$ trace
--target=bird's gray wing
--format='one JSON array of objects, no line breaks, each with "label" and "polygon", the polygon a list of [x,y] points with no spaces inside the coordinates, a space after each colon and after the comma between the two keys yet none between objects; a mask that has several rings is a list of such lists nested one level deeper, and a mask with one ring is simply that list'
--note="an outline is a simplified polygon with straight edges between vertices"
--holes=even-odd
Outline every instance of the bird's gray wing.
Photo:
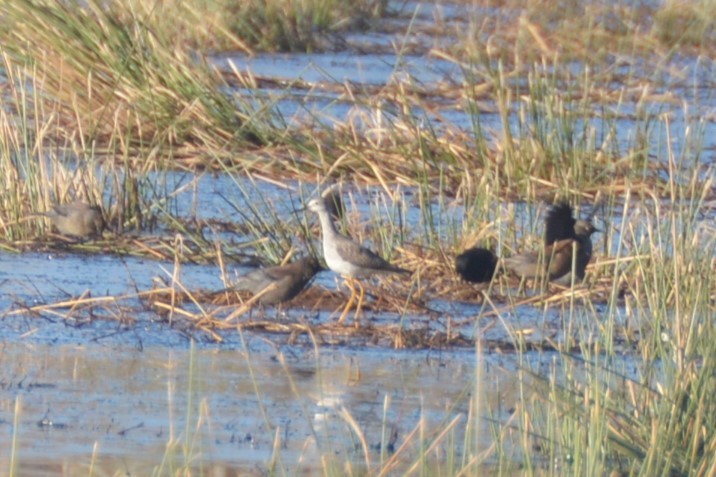
[{"label": "bird's gray wing", "polygon": [[391,269],[392,265],[374,252],[366,248],[361,246],[352,240],[340,237],[343,240],[338,240],[337,245],[337,251],[344,259],[361,268],[377,270],[384,269]]}]

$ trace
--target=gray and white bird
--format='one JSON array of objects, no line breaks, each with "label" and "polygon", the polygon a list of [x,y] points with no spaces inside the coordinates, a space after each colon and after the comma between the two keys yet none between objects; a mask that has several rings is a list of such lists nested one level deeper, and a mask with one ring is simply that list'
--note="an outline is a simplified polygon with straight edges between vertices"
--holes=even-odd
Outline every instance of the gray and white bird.
[{"label": "gray and white bird", "polygon": [[355,284],[359,287],[360,293],[355,314],[356,326],[358,325],[357,319],[364,299],[365,291],[361,283],[354,279],[385,273],[391,273],[410,274],[410,271],[393,265],[372,251],[349,238],[338,233],[327,208],[324,197],[317,197],[308,202],[307,209],[317,213],[321,224],[322,234],[322,246],[326,263],[329,269],[343,276],[351,289],[351,296],[338,320],[341,324],[345,319],[349,309],[355,300],[356,291]]}]

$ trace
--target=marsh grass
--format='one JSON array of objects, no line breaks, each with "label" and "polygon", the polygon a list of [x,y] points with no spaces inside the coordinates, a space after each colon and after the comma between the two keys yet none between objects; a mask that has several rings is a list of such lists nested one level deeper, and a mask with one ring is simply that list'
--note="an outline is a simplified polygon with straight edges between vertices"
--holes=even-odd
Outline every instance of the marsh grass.
[{"label": "marsh grass", "polygon": [[591,65],[608,64],[612,55],[647,57],[655,53],[669,55],[679,48],[690,53],[711,55],[714,30],[713,4],[707,0],[689,2],[667,1],[662,3],[596,2],[563,2],[558,9],[545,9],[541,2],[532,0],[519,0],[502,2],[480,1],[478,6],[489,9],[498,6],[498,13],[471,17],[469,34],[455,33],[458,38],[464,37],[465,43],[455,44],[459,48],[465,48],[475,58],[480,58],[483,53],[480,45],[487,40],[489,51],[502,60],[516,65],[529,63],[542,58],[560,56],[565,64],[575,59]]},{"label": "marsh grass", "polygon": [[[0,118],[2,125],[0,132],[0,169],[5,179],[2,184],[0,223],[3,245],[8,250],[66,249],[68,245],[78,250],[165,258],[172,256],[171,247],[165,248],[172,234],[178,232],[187,236],[187,260],[199,262],[214,260],[217,253],[212,238],[204,236],[202,224],[179,217],[176,204],[178,196],[195,186],[202,176],[187,178],[179,174],[168,174],[144,161],[139,168],[126,151],[119,155],[120,164],[94,149],[87,151],[72,142],[57,145],[51,132],[56,125],[57,116],[43,114],[37,108],[42,104],[40,89],[23,81],[29,77],[26,69],[14,67],[6,62],[7,92],[2,101],[7,111],[14,111],[15,115],[3,114]],[[103,240],[92,243],[73,243],[62,237],[54,236],[50,220],[40,214],[51,210],[53,205],[71,202],[77,199],[101,206],[109,229]],[[153,232],[160,226],[164,236],[135,235],[138,231]],[[240,244],[236,248],[224,250],[225,254],[241,257],[242,253]]]},{"label": "marsh grass", "polygon": [[225,6],[227,17],[226,21],[228,28],[246,43],[262,51],[306,52],[325,49],[341,49],[342,43],[339,37],[330,35],[350,30],[367,28],[371,20],[384,14],[387,2],[383,0],[363,0],[357,1],[335,0],[319,0],[300,2],[284,2],[279,0],[259,1],[248,0],[241,2],[227,2]]},{"label": "marsh grass", "polygon": [[2,114],[0,136],[2,147],[0,154],[0,169],[4,178],[0,199],[2,203],[2,219],[3,239],[15,242],[23,241],[37,234],[49,231],[49,221],[31,214],[50,210],[53,204],[70,202],[77,198],[93,204],[102,204],[103,198],[101,173],[94,161],[75,156],[66,150],[52,147],[49,143],[49,131],[53,126],[53,119],[37,113],[37,89],[23,82],[27,71],[20,68],[14,68],[6,62],[6,76],[8,80],[7,95],[2,99],[6,110],[15,111],[16,115]]},{"label": "marsh grass", "polygon": [[[166,405],[168,426],[168,440],[159,464],[152,469],[151,476],[158,476],[192,475],[197,469],[201,469],[204,465],[201,458],[211,425],[211,415],[206,397],[202,397],[203,393],[195,368],[194,344],[192,342],[187,363],[189,367],[187,378],[187,389],[177,389],[170,379],[167,383],[167,401]],[[185,409],[181,410],[175,409],[175,395],[180,392],[186,392]],[[177,427],[177,421],[185,423],[183,429]],[[176,412],[184,412],[183,418],[178,418]]]},{"label": "marsh grass", "polygon": [[661,42],[668,47],[690,47],[700,51],[709,49],[716,39],[716,27],[714,20],[716,9],[712,2],[701,1],[682,3],[674,1],[668,1],[664,3],[654,16],[654,21],[651,33]]},{"label": "marsh grass", "polygon": [[[612,184],[614,175],[628,179],[635,186],[650,186],[659,179],[644,159],[645,140],[651,134],[646,128],[625,146],[618,134],[620,92],[609,91],[610,82],[624,77],[624,71],[572,73],[568,59],[557,55],[542,55],[536,60],[525,58],[511,66],[485,48],[475,60],[462,65],[467,81],[462,85],[425,85],[410,77],[379,89],[344,84],[344,95],[356,105],[346,122],[323,127],[301,126],[287,132],[283,118],[256,97],[226,96],[218,75],[200,61],[193,60],[165,27],[152,28],[162,13],[139,5],[124,11],[91,3],[86,9],[57,5],[46,9],[28,1],[7,6],[7,15],[21,25],[33,25],[34,9],[39,9],[44,27],[8,30],[7,55],[13,65],[35,65],[24,73],[43,94],[41,111],[53,111],[56,116],[47,138],[70,136],[81,150],[94,141],[93,152],[106,151],[110,157],[119,155],[126,166],[136,168],[136,161],[165,165],[232,167],[226,161],[235,149],[270,144],[259,161],[256,154],[229,160],[241,168],[306,179],[317,172],[329,176],[349,173],[356,181],[386,184],[394,181],[413,186],[446,184],[459,191],[467,186],[463,171],[472,170],[499,187],[502,196],[534,198],[538,190],[593,198],[597,190]],[[430,116],[415,117],[414,111],[435,111],[436,99],[465,96],[472,126],[471,134],[450,127],[439,131]],[[493,94],[503,129],[495,135],[481,127],[481,108],[474,102]],[[644,81],[641,102],[660,101],[648,92],[660,84],[632,69],[625,74]],[[223,75],[250,89],[252,81],[236,69]],[[638,123],[647,126],[658,118],[647,112]],[[450,61],[458,61],[442,50],[435,53]],[[24,49],[28,42],[45,48]]]},{"label": "marsh grass", "polygon": [[221,85],[215,72],[206,65],[191,58],[188,51],[179,49],[166,30],[154,29],[158,22],[152,18],[157,14],[150,5],[140,1],[120,10],[117,3],[90,2],[83,7],[75,3],[35,2],[29,0],[5,5],[0,11],[12,26],[5,31],[4,49],[13,65],[32,65],[36,88],[44,94],[44,101],[57,116],[54,134],[87,142],[100,141],[105,144],[119,138],[127,138],[130,142],[117,145],[129,150],[142,146],[146,150],[193,144],[221,148],[234,141],[252,143],[262,142],[251,124],[253,112],[236,103],[219,89]]}]

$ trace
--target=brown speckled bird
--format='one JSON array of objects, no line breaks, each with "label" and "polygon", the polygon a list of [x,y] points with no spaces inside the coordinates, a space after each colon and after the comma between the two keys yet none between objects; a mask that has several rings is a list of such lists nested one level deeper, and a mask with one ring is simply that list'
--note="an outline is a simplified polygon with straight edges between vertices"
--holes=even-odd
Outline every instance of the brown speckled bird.
[{"label": "brown speckled bird", "polygon": [[258,269],[239,277],[236,283],[226,290],[244,290],[249,291],[254,295],[260,295],[257,300],[261,305],[273,305],[285,302],[300,294],[321,268],[316,258],[312,256],[308,256],[285,265]]},{"label": "brown speckled bird", "polygon": [[80,200],[77,200],[71,203],[54,205],[50,211],[38,215],[48,216],[56,229],[63,235],[78,238],[85,238],[93,236],[100,236],[105,228],[105,223],[101,209],[97,206],[93,206]]},{"label": "brown speckled bird", "polygon": [[598,230],[588,221],[574,219],[571,205],[561,202],[551,208],[545,220],[545,246],[541,255],[536,252],[527,252],[503,259],[505,268],[523,278],[540,278],[546,275],[549,280],[559,280],[568,275],[572,270],[573,262],[576,276],[581,281],[584,277],[586,267],[591,258],[592,252],[592,244],[590,236]]}]

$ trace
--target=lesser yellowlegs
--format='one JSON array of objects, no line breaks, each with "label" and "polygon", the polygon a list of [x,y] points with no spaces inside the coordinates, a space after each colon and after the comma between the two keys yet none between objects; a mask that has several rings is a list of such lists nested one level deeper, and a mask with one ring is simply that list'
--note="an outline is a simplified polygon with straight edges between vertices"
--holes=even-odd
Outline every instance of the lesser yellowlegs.
[{"label": "lesser yellowlegs", "polygon": [[365,292],[363,285],[355,279],[381,273],[396,273],[407,274],[412,272],[391,264],[373,252],[349,238],[338,233],[328,211],[323,196],[311,200],[307,205],[308,209],[318,214],[322,230],[322,242],[325,261],[329,268],[344,277],[351,290],[351,296],[337,322],[342,323],[345,319],[351,306],[355,300],[356,293],[355,284],[357,284],[360,290],[355,316],[356,326],[358,326],[357,319],[363,303]]}]

